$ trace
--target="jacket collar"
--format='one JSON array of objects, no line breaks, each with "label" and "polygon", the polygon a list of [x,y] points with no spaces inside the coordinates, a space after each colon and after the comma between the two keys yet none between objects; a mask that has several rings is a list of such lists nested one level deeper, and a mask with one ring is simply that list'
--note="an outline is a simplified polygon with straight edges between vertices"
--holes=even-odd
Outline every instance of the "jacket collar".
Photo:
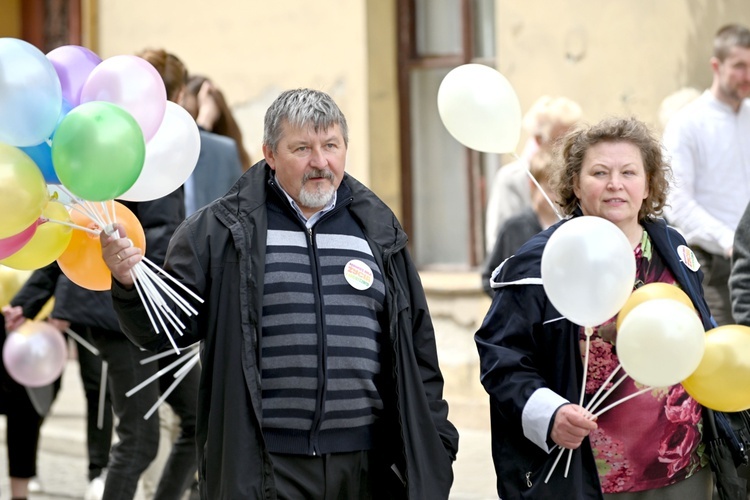
[{"label": "jacket collar", "polygon": [[[337,204],[344,203],[351,198],[350,210],[364,228],[367,235],[372,241],[384,248],[402,249],[406,244],[407,237],[400,224],[391,210],[369,189],[349,174],[345,174],[337,193]],[[227,226],[232,225],[265,205],[268,193],[272,170],[265,160],[261,160],[244,173],[225,196],[211,206],[214,213]]]}]

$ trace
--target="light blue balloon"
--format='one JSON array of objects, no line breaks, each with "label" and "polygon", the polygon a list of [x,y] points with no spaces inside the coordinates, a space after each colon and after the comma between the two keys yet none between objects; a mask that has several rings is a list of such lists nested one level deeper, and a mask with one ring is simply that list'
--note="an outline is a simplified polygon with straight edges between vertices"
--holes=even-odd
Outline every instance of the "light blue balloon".
[{"label": "light blue balloon", "polygon": [[27,42],[13,38],[0,38],[0,142],[19,147],[35,146],[49,138],[56,126],[61,112],[62,102],[62,91],[60,81],[52,64],[40,50]]},{"label": "light blue balloon", "polygon": [[[24,147],[19,148],[29,155],[39,168],[43,175],[46,183],[51,184],[61,184],[54,170],[51,155],[51,148],[48,141],[43,141],[42,143],[34,146]],[[58,126],[73,107],[64,97],[62,100],[62,108],[55,129],[51,135],[50,140],[54,139],[54,133]]]}]

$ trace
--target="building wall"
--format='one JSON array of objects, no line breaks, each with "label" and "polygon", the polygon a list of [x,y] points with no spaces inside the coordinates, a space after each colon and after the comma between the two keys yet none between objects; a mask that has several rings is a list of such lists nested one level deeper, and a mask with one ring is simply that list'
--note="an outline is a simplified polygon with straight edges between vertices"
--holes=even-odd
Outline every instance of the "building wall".
[{"label": "building wall", "polygon": [[364,0],[318,0],[313,3],[302,0],[271,2],[264,0],[216,0],[209,2],[190,0],[134,0],[126,2],[98,2],[98,54],[103,57],[132,53],[146,47],[161,47],[181,57],[190,72],[208,75],[222,89],[233,108],[245,137],[245,145],[255,161],[261,158],[262,123],[265,110],[283,89],[312,86],[330,93],[345,113],[350,127],[349,172],[367,183],[370,176],[369,167],[366,22]]},{"label": "building wall", "polygon": [[608,115],[634,115],[659,129],[658,107],[666,96],[684,86],[707,88],[711,83],[710,61],[712,36],[722,24],[734,22],[750,25],[750,12],[745,1],[737,0],[673,0],[657,2],[650,0],[611,1],[571,0],[564,2],[549,2],[542,0],[499,0],[497,11],[497,41],[499,69],[513,84],[525,112],[540,95],[546,94],[567,96],[580,103],[587,121],[596,121]]},{"label": "building wall", "polygon": [[21,19],[21,0],[0,0],[0,37],[7,37],[20,38],[22,30]]}]

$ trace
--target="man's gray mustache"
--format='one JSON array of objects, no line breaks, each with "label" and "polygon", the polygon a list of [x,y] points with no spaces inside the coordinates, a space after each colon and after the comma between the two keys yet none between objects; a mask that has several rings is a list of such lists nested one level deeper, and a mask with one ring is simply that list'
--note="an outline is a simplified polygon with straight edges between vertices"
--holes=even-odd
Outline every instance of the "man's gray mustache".
[{"label": "man's gray mustache", "polygon": [[307,182],[310,178],[317,177],[321,177],[333,182],[334,178],[332,172],[328,170],[318,169],[314,169],[305,173],[303,177],[303,183]]}]

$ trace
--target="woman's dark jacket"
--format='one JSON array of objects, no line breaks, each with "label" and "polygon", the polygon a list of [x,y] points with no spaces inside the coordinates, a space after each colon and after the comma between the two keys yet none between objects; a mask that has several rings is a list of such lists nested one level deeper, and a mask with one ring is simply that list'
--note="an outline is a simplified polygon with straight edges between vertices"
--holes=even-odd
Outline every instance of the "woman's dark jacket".
[{"label": "woman's dark jacket", "polygon": [[[583,369],[578,339],[580,327],[566,320],[550,303],[541,284],[541,257],[548,239],[564,220],[535,236],[504,264],[495,281],[506,285],[498,288],[489,311],[475,336],[480,358],[481,382],[490,396],[493,459],[496,469],[498,493],[504,500],[525,498],[538,500],[549,499],[601,499],[602,495],[596,466],[588,437],[574,453],[568,477],[564,479],[565,460],[560,460],[548,483],[543,483],[558,454],[558,450],[548,454],[524,436],[522,428],[522,412],[529,397],[539,388],[547,387],[571,402],[579,401]],[[690,297],[706,328],[711,329],[710,316],[701,287],[702,271],[690,271],[679,259],[676,248],[686,244],[682,236],[662,219],[642,222],[655,248],[681,287]],[[533,284],[510,284],[528,278],[537,279]]]},{"label": "woman's dark jacket", "polygon": [[[197,432],[202,499],[275,499],[276,495],[271,459],[263,441],[258,340],[260,334],[267,225],[266,200],[272,171],[263,160],[247,171],[227,195],[190,217],[174,234],[164,269],[206,301],[197,307],[199,314],[187,319],[187,333],[176,341],[183,346],[202,339],[202,376],[199,394]],[[451,464],[457,452],[458,436],[455,427],[447,420],[448,404],[442,399],[443,379],[439,369],[433,328],[420,280],[406,248],[407,238],[392,212],[372,192],[350,176],[345,176],[337,194],[337,204],[348,203],[348,209],[362,227],[386,279],[392,376],[395,381],[395,396],[385,403],[394,412],[389,433],[390,459],[405,474],[409,499],[446,499],[453,479]],[[154,334],[136,292],[113,284],[113,300],[125,333],[136,343],[150,349],[157,349],[168,341],[163,334]]]}]

